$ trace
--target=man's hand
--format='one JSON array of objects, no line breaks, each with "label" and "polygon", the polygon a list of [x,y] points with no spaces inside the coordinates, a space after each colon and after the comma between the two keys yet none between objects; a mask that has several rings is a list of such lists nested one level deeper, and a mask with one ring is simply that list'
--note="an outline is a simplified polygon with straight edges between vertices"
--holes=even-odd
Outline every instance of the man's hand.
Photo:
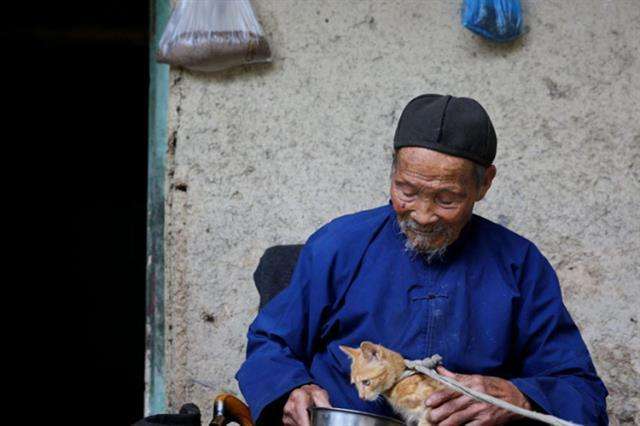
[{"label": "man's hand", "polygon": [[[426,401],[426,405],[431,408],[429,420],[433,425],[444,426],[462,425],[466,424],[475,426],[486,425],[500,425],[521,418],[518,414],[512,413],[488,403],[483,403],[453,390],[447,389],[432,394]],[[503,400],[520,407],[530,410],[531,405],[528,399],[510,382],[501,378],[477,375],[466,375],[453,373],[440,366],[437,370],[441,375],[449,377],[474,390],[482,392]]]},{"label": "man's hand", "polygon": [[310,426],[308,408],[313,406],[320,407],[331,407],[329,402],[328,393],[320,387],[314,384],[308,384],[295,389],[290,394],[288,399],[283,408],[283,424],[286,426]]}]

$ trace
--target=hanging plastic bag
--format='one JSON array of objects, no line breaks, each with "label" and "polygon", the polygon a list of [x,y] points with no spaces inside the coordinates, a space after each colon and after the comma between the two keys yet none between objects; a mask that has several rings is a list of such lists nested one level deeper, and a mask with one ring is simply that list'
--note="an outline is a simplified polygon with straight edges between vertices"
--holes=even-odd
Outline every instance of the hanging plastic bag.
[{"label": "hanging plastic bag", "polygon": [[515,39],[522,33],[523,19],[520,0],[464,0],[462,12],[462,24],[471,31],[490,40],[498,42],[507,42]]},{"label": "hanging plastic bag", "polygon": [[249,0],[178,0],[160,41],[157,61],[200,71],[210,72],[250,63],[271,61],[271,51],[262,29],[256,17]]}]

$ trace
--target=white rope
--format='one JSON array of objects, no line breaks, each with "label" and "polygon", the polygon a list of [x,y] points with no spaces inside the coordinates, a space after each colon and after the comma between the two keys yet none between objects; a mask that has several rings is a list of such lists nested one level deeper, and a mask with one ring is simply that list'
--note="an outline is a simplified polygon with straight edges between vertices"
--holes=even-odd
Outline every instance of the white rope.
[{"label": "white rope", "polygon": [[469,388],[448,377],[441,375],[434,370],[441,363],[442,357],[436,354],[423,360],[405,360],[406,367],[410,370],[417,371],[430,377],[461,393],[483,402],[489,403],[517,414],[555,426],[581,426],[574,423],[563,420],[553,416],[524,409],[492,396]]}]

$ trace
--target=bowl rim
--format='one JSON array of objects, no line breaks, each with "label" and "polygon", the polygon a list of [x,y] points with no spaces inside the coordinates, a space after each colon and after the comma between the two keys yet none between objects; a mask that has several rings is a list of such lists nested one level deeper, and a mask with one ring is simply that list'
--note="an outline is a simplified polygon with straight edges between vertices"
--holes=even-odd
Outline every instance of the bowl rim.
[{"label": "bowl rim", "polygon": [[348,409],[333,407],[310,407],[309,410],[312,411],[326,411],[341,412],[360,415],[376,418],[388,421],[393,422],[399,425],[406,425],[397,419],[372,413],[364,412],[356,410]]}]

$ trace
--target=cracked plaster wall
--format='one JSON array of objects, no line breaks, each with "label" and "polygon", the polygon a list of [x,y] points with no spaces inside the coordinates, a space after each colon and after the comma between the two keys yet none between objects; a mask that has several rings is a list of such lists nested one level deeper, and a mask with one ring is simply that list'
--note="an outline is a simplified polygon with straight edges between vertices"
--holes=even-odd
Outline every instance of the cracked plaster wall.
[{"label": "cracked plaster wall", "polygon": [[[166,224],[166,366],[168,406],[173,410],[190,400],[209,411],[211,396],[219,390],[238,391],[233,377],[244,356],[246,329],[257,312],[258,298],[251,276],[263,251],[271,245],[303,242],[317,227],[337,216],[386,203],[393,131],[402,108],[414,95],[433,92],[475,97],[489,110],[498,134],[497,178],[488,198],[477,206],[477,212],[533,240],[557,269],[567,306],[579,326],[611,394],[608,400],[612,424],[640,424],[640,349],[638,301],[640,297],[640,102],[640,3],[636,0],[523,1],[527,34],[512,45],[490,45],[459,25],[459,1],[336,1],[259,0],[253,3],[274,52],[274,64],[248,66],[212,75],[172,69],[170,88],[169,143]],[[191,378],[210,383],[215,390],[193,383]]]}]

